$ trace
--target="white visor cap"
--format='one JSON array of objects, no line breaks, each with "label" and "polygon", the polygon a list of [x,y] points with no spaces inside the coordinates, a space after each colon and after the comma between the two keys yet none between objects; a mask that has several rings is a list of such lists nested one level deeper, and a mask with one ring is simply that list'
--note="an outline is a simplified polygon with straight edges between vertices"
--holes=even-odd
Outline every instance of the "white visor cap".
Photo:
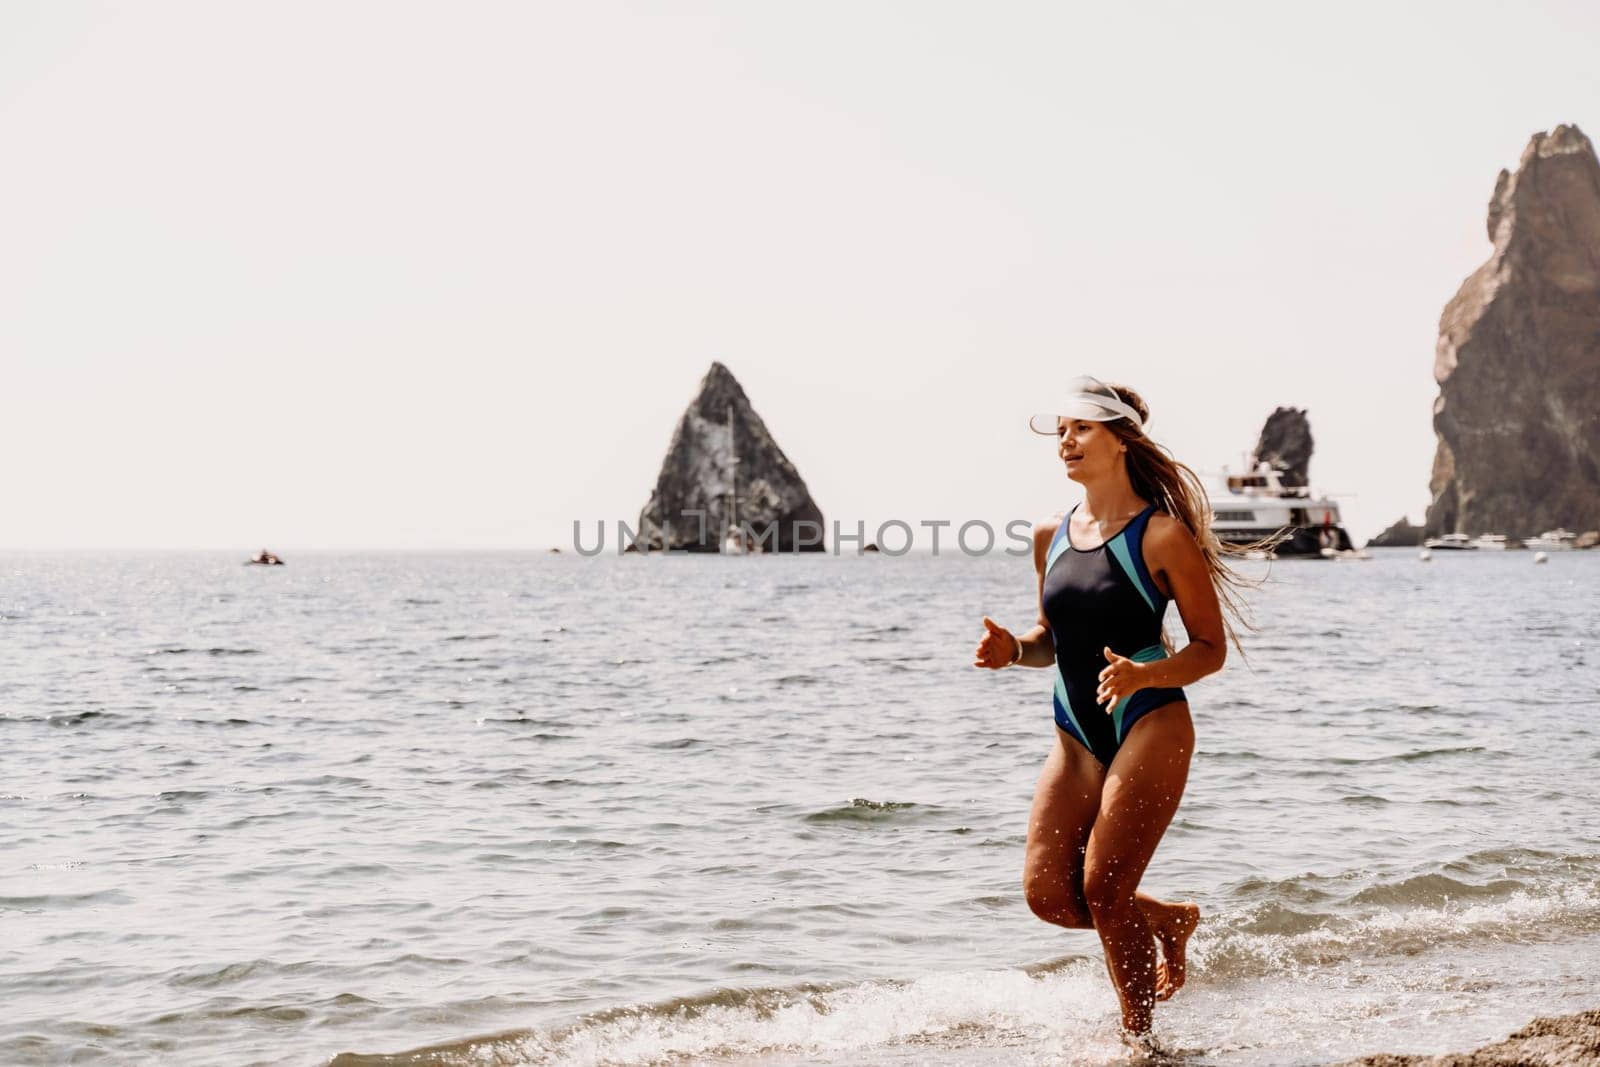
[{"label": "white visor cap", "polygon": [[1069,384],[1069,396],[1064,404],[1057,412],[1036,414],[1030,418],[1029,425],[1035,433],[1057,437],[1062,421],[1081,420],[1101,422],[1128,419],[1138,431],[1143,432],[1143,423],[1137,411],[1121,399],[1111,387],[1091,376],[1080,376]]}]

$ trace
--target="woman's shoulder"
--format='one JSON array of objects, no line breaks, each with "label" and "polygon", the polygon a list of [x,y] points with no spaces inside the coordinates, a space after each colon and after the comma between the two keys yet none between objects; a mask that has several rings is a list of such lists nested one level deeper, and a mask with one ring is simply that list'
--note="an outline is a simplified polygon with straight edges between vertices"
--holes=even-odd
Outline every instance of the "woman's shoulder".
[{"label": "woman's shoulder", "polygon": [[1050,555],[1050,546],[1056,542],[1056,531],[1061,530],[1061,524],[1067,521],[1067,512],[1057,512],[1053,515],[1048,515],[1034,523],[1034,565],[1043,568],[1046,555]]},{"label": "woman's shoulder", "polygon": [[1180,519],[1164,511],[1158,509],[1153,511],[1146,525],[1143,541],[1146,547],[1160,553],[1166,551],[1182,551],[1187,548],[1197,548],[1198,544],[1193,534]]},{"label": "woman's shoulder", "polygon": [[1057,512],[1033,523],[1032,529],[1033,557],[1035,565],[1042,578],[1048,555],[1061,525],[1067,518],[1067,512]]},{"label": "woman's shoulder", "polygon": [[1047,547],[1054,538],[1062,522],[1066,520],[1068,512],[1064,511],[1058,511],[1047,517],[1034,523],[1032,529],[1033,539],[1036,546],[1041,545]]},{"label": "woman's shoulder", "polygon": [[1186,529],[1181,521],[1167,512],[1157,507],[1152,511],[1146,526],[1146,531],[1150,534],[1158,536],[1170,536],[1177,531]]}]

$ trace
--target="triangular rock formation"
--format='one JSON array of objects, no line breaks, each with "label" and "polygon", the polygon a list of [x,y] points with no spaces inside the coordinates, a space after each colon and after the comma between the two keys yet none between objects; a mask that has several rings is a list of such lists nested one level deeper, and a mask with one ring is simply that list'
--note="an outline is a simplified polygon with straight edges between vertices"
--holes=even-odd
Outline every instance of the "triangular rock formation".
[{"label": "triangular rock formation", "polygon": [[655,488],[640,515],[640,543],[652,550],[675,549],[716,553],[724,548],[731,520],[743,533],[743,542],[766,551],[823,551],[823,517],[795,467],[778,446],[729,369],[714,361],[675,430]]},{"label": "triangular rock formation", "polygon": [[1574,126],[1564,125],[1532,137],[1515,174],[1501,171],[1488,212],[1488,234],[1494,246],[1490,259],[1467,279],[1442,314],[1434,374],[1441,390],[1433,406],[1437,440],[1426,534],[1493,532],[1521,538],[1560,526],[1586,530],[1600,524],[1600,233],[1600,165],[1590,141]]},{"label": "triangular rock formation", "polygon": [[1269,417],[1263,427],[1253,455],[1253,465],[1265,462],[1282,473],[1282,481],[1285,486],[1309,486],[1309,465],[1313,450],[1313,441],[1306,410],[1279,406]]}]

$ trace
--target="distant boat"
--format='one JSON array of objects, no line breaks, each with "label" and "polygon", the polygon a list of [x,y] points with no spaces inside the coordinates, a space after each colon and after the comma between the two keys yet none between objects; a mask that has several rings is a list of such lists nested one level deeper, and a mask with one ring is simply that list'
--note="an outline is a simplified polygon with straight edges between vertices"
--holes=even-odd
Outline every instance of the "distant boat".
[{"label": "distant boat", "polygon": [[1473,544],[1481,550],[1498,551],[1503,551],[1509,548],[1509,543],[1506,535],[1484,533],[1474,539]]},{"label": "distant boat", "polygon": [[1547,551],[1570,551],[1576,549],[1577,534],[1563,528],[1545,531],[1536,537],[1526,539],[1524,543],[1526,548]]},{"label": "distant boat", "polygon": [[1467,535],[1460,533],[1450,533],[1437,538],[1429,538],[1424,541],[1424,547],[1431,550],[1477,550],[1480,546]]},{"label": "distant boat", "polygon": [[1325,494],[1315,496],[1309,487],[1284,485],[1280,471],[1263,462],[1245,474],[1230,474],[1225,468],[1222,483],[1208,493],[1213,513],[1212,530],[1221,541],[1236,544],[1251,544],[1284,532],[1287,536],[1272,550],[1277,557],[1342,558],[1366,558],[1362,555],[1350,556],[1355,549],[1343,525],[1338,504]]}]

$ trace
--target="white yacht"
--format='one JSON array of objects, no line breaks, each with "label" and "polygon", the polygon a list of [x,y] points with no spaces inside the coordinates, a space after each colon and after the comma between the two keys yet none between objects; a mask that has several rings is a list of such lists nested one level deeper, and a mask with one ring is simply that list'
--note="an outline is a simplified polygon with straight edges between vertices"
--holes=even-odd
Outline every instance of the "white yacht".
[{"label": "white yacht", "polygon": [[1484,533],[1473,540],[1474,546],[1481,550],[1504,551],[1509,547],[1507,535]]},{"label": "white yacht", "polygon": [[1234,474],[1224,469],[1221,484],[1210,491],[1214,531],[1222,541],[1238,544],[1256,542],[1285,530],[1289,536],[1275,548],[1276,556],[1333,557],[1355,552],[1348,534],[1343,527],[1338,504],[1328,496],[1314,494],[1309,487],[1283,485],[1281,473],[1264,462],[1248,473]]},{"label": "white yacht", "polygon": [[1528,538],[1523,542],[1526,548],[1545,551],[1570,551],[1576,548],[1577,533],[1562,528],[1546,531],[1535,537]]},{"label": "white yacht", "polygon": [[1480,546],[1467,535],[1460,533],[1449,533],[1437,538],[1429,538],[1424,541],[1424,547],[1431,550],[1477,550]]}]

